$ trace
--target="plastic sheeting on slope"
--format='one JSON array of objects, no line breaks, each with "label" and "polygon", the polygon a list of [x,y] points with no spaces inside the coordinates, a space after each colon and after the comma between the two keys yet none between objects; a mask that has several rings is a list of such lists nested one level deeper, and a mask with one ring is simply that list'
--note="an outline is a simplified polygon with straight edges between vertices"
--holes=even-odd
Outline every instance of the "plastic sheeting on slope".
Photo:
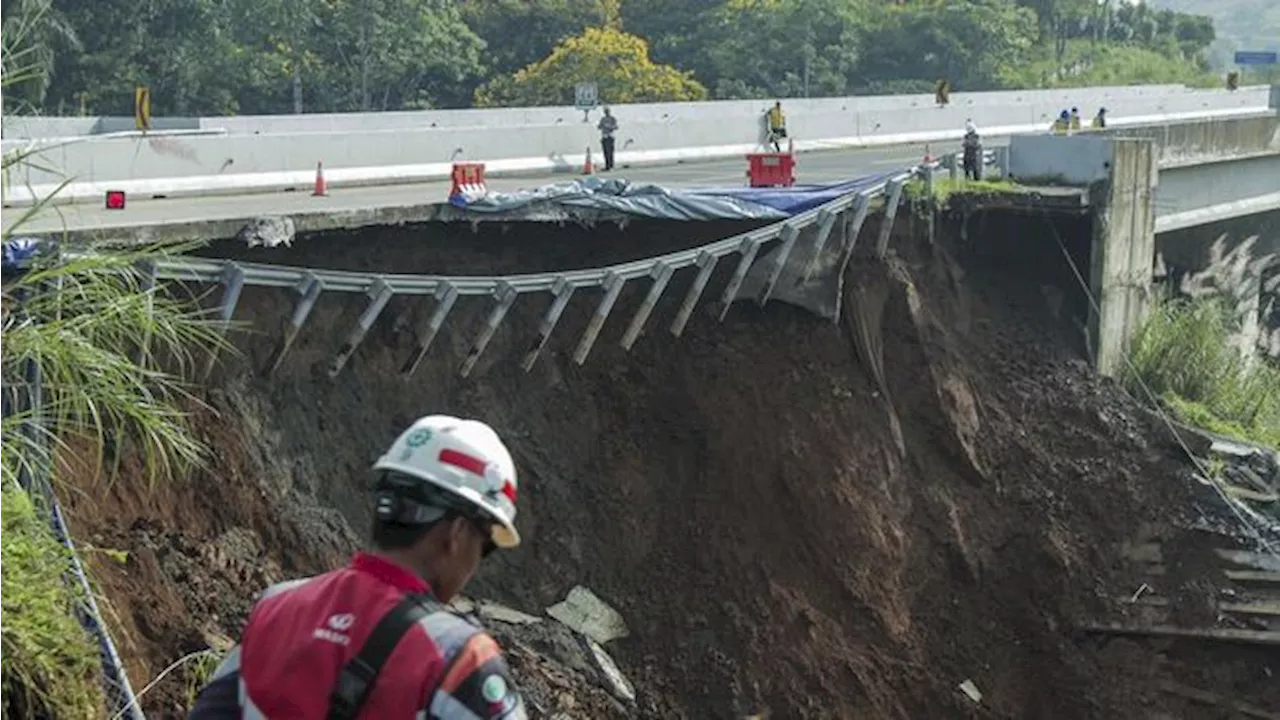
[{"label": "plastic sheeting on slope", "polygon": [[621,217],[698,221],[729,219],[736,220],[780,220],[818,206],[838,197],[882,182],[890,174],[879,174],[838,183],[782,188],[718,188],[670,189],[654,184],[633,184],[622,178],[605,179],[591,176],[572,181],[512,192],[490,192],[484,197],[470,201],[457,197],[450,199],[451,206],[460,211],[458,219],[493,219],[497,216],[514,220],[554,219],[579,215],[584,211]]},{"label": "plastic sheeting on slope", "polygon": [[42,251],[46,243],[40,239],[31,237],[17,237],[4,241],[2,253],[2,267],[5,272],[19,272],[26,269],[30,264]]},{"label": "plastic sheeting on slope", "polygon": [[858,192],[886,181],[892,177],[901,174],[902,168],[888,172],[865,176],[836,183],[813,185],[801,185],[779,188],[753,188],[747,187],[691,189],[683,192],[698,196],[707,195],[722,198],[734,198],[770,207],[792,215],[810,210],[843,196]]}]

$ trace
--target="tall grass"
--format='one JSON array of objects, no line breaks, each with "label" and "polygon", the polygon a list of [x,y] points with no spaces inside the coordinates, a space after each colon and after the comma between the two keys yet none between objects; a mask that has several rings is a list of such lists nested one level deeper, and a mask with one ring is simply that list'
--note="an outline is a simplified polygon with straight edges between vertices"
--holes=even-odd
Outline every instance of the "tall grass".
[{"label": "tall grass", "polygon": [[1134,368],[1124,379],[1131,392],[1140,393],[1139,382],[1146,385],[1184,419],[1216,432],[1280,448],[1280,368],[1260,358],[1246,358],[1230,340],[1239,326],[1229,305],[1219,298],[1165,299],[1155,303],[1148,319],[1134,337],[1131,348],[1131,358]]},{"label": "tall grass", "polygon": [[[0,345],[0,374],[7,389],[24,386],[32,376],[40,376],[44,398],[39,413],[14,407],[0,422],[0,490],[3,494],[3,623],[0,630],[5,717],[101,718],[107,710],[97,645],[74,615],[84,601],[77,587],[67,581],[72,556],[51,531],[43,501],[18,482],[23,469],[50,481],[57,495],[72,490],[87,492],[82,478],[60,477],[54,456],[68,457],[71,440],[89,453],[71,465],[102,469],[107,448],[127,442],[131,453],[140,457],[150,484],[180,477],[185,469],[205,461],[207,451],[189,425],[186,410],[196,400],[185,380],[197,357],[226,345],[217,325],[189,301],[149,282],[139,265],[185,248],[153,247],[123,253],[103,248],[82,248],[74,256],[53,245],[22,275],[3,286],[3,341]],[[33,14],[10,18],[8,2],[0,53],[0,87],[7,95],[19,84],[39,82],[47,59],[35,33],[51,4],[42,0],[15,4],[14,10]],[[32,161],[39,150],[27,149],[3,154],[0,193],[6,192],[10,168]],[[19,212],[19,220],[0,234],[4,243],[21,234],[24,224],[45,211],[49,197]]]}]

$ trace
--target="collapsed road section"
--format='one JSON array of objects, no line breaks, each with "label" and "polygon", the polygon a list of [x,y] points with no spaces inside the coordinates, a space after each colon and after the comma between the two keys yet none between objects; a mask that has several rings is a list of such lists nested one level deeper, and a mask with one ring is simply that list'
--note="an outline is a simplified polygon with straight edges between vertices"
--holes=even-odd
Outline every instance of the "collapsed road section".
[{"label": "collapsed road section", "polygon": [[[887,200],[813,209],[812,223],[750,228],[724,246],[726,256],[756,247],[754,261],[716,262],[704,276],[696,260],[671,273],[660,293],[648,270],[593,296],[574,292],[544,334],[558,299],[552,282],[496,314],[490,286],[459,296],[411,374],[404,373],[439,307],[422,301],[446,280],[480,267],[508,286],[551,263],[538,253],[606,258],[594,267],[615,268],[645,257],[681,225],[635,222],[601,250],[599,227],[484,223],[465,241],[440,239],[438,226],[367,230],[353,235],[307,238],[272,253],[268,271],[216,246],[187,263],[213,281],[235,266],[245,271],[234,302],[215,294],[238,352],[215,363],[193,418],[219,459],[196,477],[148,496],[136,484],[118,483],[97,498],[67,498],[75,526],[95,547],[121,549],[127,560],[90,559],[119,620],[121,654],[138,686],[182,654],[235,637],[254,594],[269,582],[329,568],[359,543],[369,522],[366,472],[373,455],[410,420],[431,407],[487,418],[511,444],[521,475],[522,548],[483,568],[475,586],[479,615],[497,627],[539,717],[1219,717],[1224,711],[1272,714],[1279,705],[1274,647],[1227,638],[1240,607],[1222,608],[1226,582],[1260,582],[1223,558],[1255,557],[1279,540],[1275,527],[1243,524],[1214,488],[1199,481],[1174,436],[1083,359],[1074,302],[1046,303],[1045,284],[1074,299],[1081,292],[1062,259],[1089,253],[1088,221],[1058,216],[991,225],[977,236],[921,221],[898,189]],[[300,325],[294,283],[306,273],[338,283],[354,273],[393,289],[374,314],[363,284],[318,293]],[[678,318],[697,284],[699,294],[722,300],[689,309],[678,341],[651,329],[625,342],[637,318]],[[610,632],[592,638],[582,610],[584,591],[610,609]],[[174,713],[184,700],[181,680],[146,697],[157,714]],[[604,287],[608,272],[550,273]],[[438,285],[412,289],[399,276],[421,272]],[[332,264],[355,255],[365,259],[344,270]],[[1260,594],[1231,602],[1258,607]],[[578,358],[589,333],[590,363]],[[1181,633],[1135,632],[1166,626]],[[1060,245],[1027,240],[1061,236]]]}]

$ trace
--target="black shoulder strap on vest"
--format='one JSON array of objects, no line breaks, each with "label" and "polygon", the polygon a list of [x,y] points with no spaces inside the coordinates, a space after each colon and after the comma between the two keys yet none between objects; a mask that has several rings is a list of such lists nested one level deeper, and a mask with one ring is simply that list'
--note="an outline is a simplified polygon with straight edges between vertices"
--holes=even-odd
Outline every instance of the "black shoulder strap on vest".
[{"label": "black shoulder strap on vest", "polygon": [[405,633],[424,617],[442,608],[435,600],[425,595],[407,595],[402,601],[384,615],[358,652],[340,672],[337,682],[330,697],[330,706],[326,720],[356,720],[383,666]]}]

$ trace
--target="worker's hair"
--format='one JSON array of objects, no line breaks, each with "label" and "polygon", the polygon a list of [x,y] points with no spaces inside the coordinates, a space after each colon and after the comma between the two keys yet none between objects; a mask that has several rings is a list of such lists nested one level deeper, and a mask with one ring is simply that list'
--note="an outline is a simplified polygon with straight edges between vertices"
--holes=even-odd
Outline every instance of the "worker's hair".
[{"label": "worker's hair", "polygon": [[438,524],[449,522],[460,515],[453,511],[447,511],[444,516],[429,523],[421,524],[409,524],[381,521],[375,517],[372,524],[371,536],[374,547],[379,550],[397,550],[409,548],[416,544]]}]

